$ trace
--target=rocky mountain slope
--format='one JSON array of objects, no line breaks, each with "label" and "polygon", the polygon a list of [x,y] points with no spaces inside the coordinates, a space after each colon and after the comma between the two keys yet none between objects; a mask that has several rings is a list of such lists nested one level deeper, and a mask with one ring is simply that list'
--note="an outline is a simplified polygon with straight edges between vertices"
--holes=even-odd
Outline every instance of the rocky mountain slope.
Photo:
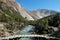
[{"label": "rocky mountain slope", "polygon": [[34,20],[34,18],[30,15],[28,15],[32,13],[19,4],[18,5],[18,10],[23,17],[28,19],[29,20]]},{"label": "rocky mountain slope", "polygon": [[[0,36],[4,34],[5,35],[6,34],[7,36],[7,32],[10,36],[10,33],[13,33],[23,28],[23,27],[27,27],[25,26],[32,24],[30,25],[34,25],[36,29],[35,28],[35,33],[39,34],[45,33],[45,34],[49,32],[51,33],[48,27],[52,26],[55,27],[60,28],[60,13],[59,13],[55,11],[43,9],[38,10],[30,11],[26,9],[14,0],[0,0],[0,23],[1,21],[0,26],[1,30],[0,31]],[[3,26],[4,27],[1,26],[2,24]],[[34,20],[34,21],[30,21],[33,20]],[[49,17],[49,15],[50,15],[50,16]],[[47,17],[46,18],[46,16],[47,16]],[[37,20],[38,19],[40,20]],[[35,21],[35,20],[36,20],[37,21]],[[39,33],[39,32],[40,32],[41,33]]]},{"label": "rocky mountain slope", "polygon": [[18,6],[19,9],[18,10],[22,16],[27,18],[29,20],[36,20],[47,16],[57,14],[57,12],[52,10],[41,9],[37,10],[30,11],[26,9],[22,6],[19,4],[18,3],[19,7]]},{"label": "rocky mountain slope", "polygon": [[29,20],[36,20],[47,16],[57,14],[57,12],[52,10],[41,9],[30,11],[26,9],[18,3],[18,8],[17,8],[21,15],[25,18],[25,17]]},{"label": "rocky mountain slope", "polygon": [[5,3],[10,7],[14,8],[16,11],[20,12],[20,13],[25,19],[27,17],[28,20],[34,20],[28,13],[30,12],[28,11],[22,6],[18,3],[13,0],[0,0],[0,2],[4,2]]},{"label": "rocky mountain slope", "polygon": [[43,9],[40,9],[31,11],[32,12],[31,15],[35,20],[45,17],[51,15],[57,14],[57,12],[52,10]]},{"label": "rocky mountain slope", "polygon": [[58,12],[55,11],[43,9],[30,11],[26,9],[20,4],[14,0],[0,0],[1,1],[5,3],[9,6],[13,7],[14,9],[20,13],[20,15],[24,16],[23,17],[28,19],[29,20],[36,20],[50,15],[56,14]]},{"label": "rocky mountain slope", "polygon": [[[9,2],[0,0],[0,36],[9,36],[11,32],[12,33],[13,33],[19,30],[22,25],[19,25],[23,23],[26,24],[24,23],[26,19],[22,17],[18,11],[13,7],[16,7],[11,4],[14,4],[12,2],[14,2],[14,1],[11,2],[11,3]],[[8,5],[9,3],[10,5]],[[6,4],[6,2],[7,2],[7,3]],[[3,27],[2,28],[2,26],[3,26]]]}]

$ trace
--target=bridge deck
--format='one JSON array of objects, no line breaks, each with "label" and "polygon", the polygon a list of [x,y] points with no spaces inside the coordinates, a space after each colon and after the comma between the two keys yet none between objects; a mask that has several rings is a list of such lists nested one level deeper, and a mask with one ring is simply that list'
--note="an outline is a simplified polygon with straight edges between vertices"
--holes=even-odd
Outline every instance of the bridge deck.
[{"label": "bridge deck", "polygon": [[26,37],[39,37],[50,38],[55,39],[55,37],[50,37],[46,35],[12,35],[14,36],[4,37],[0,37],[0,39],[11,39],[15,38]]}]

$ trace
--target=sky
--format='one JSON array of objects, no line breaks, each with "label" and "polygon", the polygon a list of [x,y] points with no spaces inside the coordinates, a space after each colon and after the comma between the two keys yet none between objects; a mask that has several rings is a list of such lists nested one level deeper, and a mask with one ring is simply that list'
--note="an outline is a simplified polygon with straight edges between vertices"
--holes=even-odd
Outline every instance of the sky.
[{"label": "sky", "polygon": [[44,9],[52,10],[59,11],[60,13],[60,0],[15,0],[18,2],[27,9],[30,10]]}]

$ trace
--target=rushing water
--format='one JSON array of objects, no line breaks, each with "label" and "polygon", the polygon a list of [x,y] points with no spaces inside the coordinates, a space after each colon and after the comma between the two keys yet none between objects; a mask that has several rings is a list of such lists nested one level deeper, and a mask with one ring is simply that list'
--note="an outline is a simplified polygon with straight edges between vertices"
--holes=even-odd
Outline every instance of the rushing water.
[{"label": "rushing water", "polygon": [[33,40],[33,38],[20,38],[20,40]]},{"label": "rushing water", "polygon": [[[34,26],[30,25],[28,25],[28,26],[20,31],[20,34],[31,34],[31,32],[34,28]],[[33,40],[35,38],[21,38],[18,40]]]},{"label": "rushing water", "polygon": [[[21,30],[20,33],[21,35],[25,34],[28,35],[26,34],[31,34],[32,30],[34,30],[34,26],[30,25],[28,25],[28,26]],[[18,40],[47,40],[46,38],[39,37],[37,38],[38,37],[34,38],[28,37],[23,38],[23,37]],[[52,40],[53,39],[48,39],[48,40]]]}]

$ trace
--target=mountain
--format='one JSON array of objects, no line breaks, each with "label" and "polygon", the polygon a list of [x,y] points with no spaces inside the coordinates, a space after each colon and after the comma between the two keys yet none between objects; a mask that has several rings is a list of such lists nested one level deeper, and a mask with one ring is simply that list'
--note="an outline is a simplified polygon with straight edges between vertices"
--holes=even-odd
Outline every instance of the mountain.
[{"label": "mountain", "polygon": [[29,20],[36,20],[50,15],[56,14],[58,12],[51,10],[41,9],[30,11],[25,8],[20,4],[14,0],[0,0],[0,1],[4,2],[9,6],[13,7],[14,9],[20,13],[20,15]]},{"label": "mountain", "polygon": [[18,10],[23,17],[25,18],[25,17],[29,20],[36,20],[47,16],[57,14],[57,11],[49,10],[45,9],[41,9],[30,11],[26,9],[22,6],[19,4],[18,3],[19,7],[18,6],[19,9]]},{"label": "mountain", "polygon": [[31,11],[33,13],[29,14],[36,20],[47,16],[57,14],[57,11],[50,10],[44,9],[40,9]]},{"label": "mountain", "polygon": [[[4,22],[3,21],[5,22],[10,21],[20,21],[18,20],[22,21],[22,19],[24,19],[17,10],[16,11],[14,7],[16,7],[11,4],[14,4],[9,2],[9,0],[6,4],[6,1],[2,2],[1,0],[0,3],[0,21]],[[9,4],[11,5],[8,5]]]},{"label": "mountain", "polygon": [[[30,11],[25,8],[14,0],[0,0],[0,36],[3,35],[3,34],[7,36],[7,32],[10,35],[10,33],[14,33],[22,29],[22,28],[26,27],[27,25],[34,25],[36,29],[35,29],[35,32],[37,32],[37,34],[41,34],[42,31],[42,33],[45,32],[46,33],[46,31],[48,31],[48,26],[53,26],[56,27],[56,26],[59,27],[60,24],[60,13],[58,14],[58,12],[52,10],[40,9],[39,10],[33,10],[33,11]],[[44,27],[42,28],[42,27]],[[4,33],[2,34],[2,33]],[[43,30],[42,30],[43,29]],[[40,32],[40,33],[39,33]]]},{"label": "mountain", "polygon": [[21,14],[19,15],[22,15],[25,19],[27,17],[28,20],[34,20],[29,14],[28,15],[29,11],[25,9],[25,8],[15,1],[13,0],[0,0],[0,1],[5,3],[9,6],[13,8]]},{"label": "mountain", "polygon": [[0,0],[0,22],[18,22],[29,23],[25,21],[30,20],[35,20],[43,18],[50,15],[54,15],[58,13],[58,12],[51,10],[42,9],[30,11],[26,9],[21,5],[14,0]]},{"label": "mountain", "polygon": [[18,3],[18,7],[17,8],[21,15],[25,18],[25,17],[29,20],[36,20],[47,16],[57,14],[57,11],[49,10],[45,9],[41,9],[30,11],[26,9]]},{"label": "mountain", "polygon": [[34,20],[34,19],[30,14],[32,13],[30,11],[26,9],[22,6],[19,4],[18,5],[18,10],[23,17],[28,19],[29,20]]},{"label": "mountain", "polygon": [[[37,29],[35,30],[36,33],[38,34],[44,34],[45,32],[46,34],[50,34],[51,35],[57,37],[59,36],[60,37],[60,35],[59,34],[60,32],[59,31],[60,31],[60,13],[58,13],[54,15],[51,15],[37,20],[37,19],[35,24],[35,29]],[[37,31],[36,30],[37,30]],[[57,33],[57,34],[56,33]]]},{"label": "mountain", "polygon": [[[6,36],[11,35],[9,34],[12,33],[13,33],[19,30],[20,30],[20,26],[21,28],[25,26],[26,26],[27,23],[25,22],[26,20],[27,19],[21,16],[19,10],[18,12],[16,5],[17,7],[17,3],[14,2],[16,1],[6,0],[0,0],[0,36],[3,36],[1,35]],[[2,30],[3,30],[3,31],[2,32]],[[7,34],[8,34],[8,35],[7,35]]]}]

